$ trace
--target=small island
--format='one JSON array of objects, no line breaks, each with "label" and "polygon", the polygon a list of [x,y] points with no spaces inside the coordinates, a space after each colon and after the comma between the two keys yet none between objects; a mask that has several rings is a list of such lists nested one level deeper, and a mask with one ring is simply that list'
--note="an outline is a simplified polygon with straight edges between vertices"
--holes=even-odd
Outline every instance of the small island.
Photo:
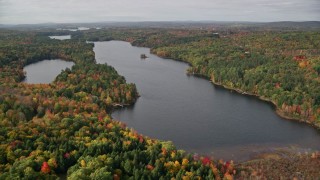
[{"label": "small island", "polygon": [[141,59],[145,59],[148,58],[145,54],[141,54],[140,57]]}]

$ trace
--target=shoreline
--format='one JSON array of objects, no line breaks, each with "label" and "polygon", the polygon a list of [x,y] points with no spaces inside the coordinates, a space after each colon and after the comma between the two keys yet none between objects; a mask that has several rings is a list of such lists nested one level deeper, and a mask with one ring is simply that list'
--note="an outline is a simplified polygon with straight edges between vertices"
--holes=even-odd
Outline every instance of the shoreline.
[{"label": "shoreline", "polygon": [[[196,74],[190,73],[185,73],[188,75],[197,77],[208,80],[209,81],[215,86],[228,90],[234,91],[240,94],[241,95],[249,96],[255,98],[257,98],[269,104],[274,108],[274,112],[280,117],[286,120],[291,120],[296,122],[305,123],[310,126],[311,126],[317,129],[315,130],[320,130],[320,127],[318,127],[314,124],[305,120],[291,117],[287,115],[278,108],[275,102],[266,98],[265,97],[246,92],[240,89],[235,88],[231,88],[225,85],[215,82],[211,81],[210,78],[204,75],[195,73]],[[265,152],[261,152],[254,156],[255,157],[250,157],[249,159],[241,161],[236,161],[235,165],[239,165],[253,161],[262,161],[266,159],[260,157],[264,157],[265,154],[272,156],[278,152],[273,152],[267,151]],[[191,63],[181,59],[175,59],[168,57],[164,56],[166,57],[159,56],[154,52],[152,48],[146,47],[150,49],[150,54],[154,55],[161,58],[180,62],[185,63],[191,67],[193,67]],[[120,107],[120,106],[114,108],[113,111],[125,108],[134,106],[136,99],[134,103],[127,106]],[[130,46],[145,48],[144,46],[140,46],[136,44],[134,46],[131,42],[125,41],[126,42],[127,42],[132,45]],[[288,150],[282,150],[288,153],[293,153]],[[297,156],[300,152],[296,152]]]},{"label": "shoreline", "polygon": [[[220,87],[221,87],[227,90],[231,90],[236,92],[240,94],[256,98],[263,101],[268,103],[272,105],[274,108],[275,113],[280,117],[284,119],[297,122],[306,124],[320,131],[320,124],[318,124],[318,125],[307,120],[306,119],[296,118],[289,115],[288,115],[277,106],[275,102],[262,96],[257,95],[255,94],[249,93],[240,89],[236,88],[232,88],[227,86],[220,83],[215,82],[211,80],[206,76],[201,74],[195,73],[188,73],[186,74],[194,76],[208,80],[214,85]],[[184,60],[178,59],[173,59],[169,57],[165,57],[159,56],[156,54],[152,52],[152,48],[150,48],[150,53],[158,57],[160,57],[166,59],[170,59],[175,61],[182,62],[187,64],[191,67],[193,67],[191,63]],[[132,45],[130,42],[129,43]]]},{"label": "shoreline", "polygon": [[[303,119],[292,117],[286,114],[285,112],[278,108],[278,107],[275,102],[266,98],[265,97],[250,93],[243,91],[240,89],[235,88],[231,88],[222,84],[214,82],[210,80],[211,83],[217,86],[222,87],[225,89],[234,91],[238,93],[243,95],[252,97],[257,98],[260,100],[265,102],[271,104],[274,108],[275,113],[280,117],[284,119],[289,120],[306,124],[318,130],[320,130],[320,126],[315,125],[317,124],[312,123],[309,121],[305,119]],[[201,76],[203,76],[202,74]],[[207,77],[206,79],[208,79]]]}]

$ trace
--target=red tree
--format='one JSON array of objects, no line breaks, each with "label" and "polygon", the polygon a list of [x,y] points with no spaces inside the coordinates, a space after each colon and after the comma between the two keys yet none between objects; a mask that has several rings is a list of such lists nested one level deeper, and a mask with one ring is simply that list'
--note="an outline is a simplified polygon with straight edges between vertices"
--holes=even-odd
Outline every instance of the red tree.
[{"label": "red tree", "polygon": [[43,162],[41,169],[41,172],[45,174],[51,173],[50,172],[50,168],[47,162]]}]

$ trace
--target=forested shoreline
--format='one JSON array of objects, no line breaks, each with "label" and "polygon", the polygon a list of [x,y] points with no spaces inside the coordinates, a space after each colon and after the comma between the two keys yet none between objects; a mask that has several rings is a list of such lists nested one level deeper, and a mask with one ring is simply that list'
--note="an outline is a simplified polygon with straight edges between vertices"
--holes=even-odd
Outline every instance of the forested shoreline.
[{"label": "forested shoreline", "polygon": [[[195,179],[200,178],[209,179],[232,178],[235,173],[233,162],[214,161],[211,157],[188,154],[181,150],[177,150],[172,143],[149,138],[129,128],[123,123],[113,120],[110,115],[112,107],[119,104],[125,105],[134,103],[138,95],[135,85],[126,83],[124,77],[118,75],[115,69],[105,64],[96,64],[92,45],[83,40],[74,39],[61,41],[50,39],[42,33],[26,31],[18,31],[0,30],[0,112],[1,138],[0,149],[0,179],[56,179],[67,174],[68,179],[168,179],[172,178],[183,179]],[[58,58],[74,62],[75,66],[62,71],[51,84],[33,84],[19,83],[25,76],[23,66],[46,59],[53,59]]]},{"label": "forested shoreline", "polygon": [[130,42],[133,45],[147,47],[151,48],[151,53],[164,58],[168,58],[186,62],[191,65],[187,73],[201,76],[210,80],[215,84],[223,86],[224,88],[231,89],[244,94],[255,96],[265,101],[269,101],[275,105],[277,113],[281,116],[288,119],[292,119],[307,123],[319,129],[320,127],[320,90],[319,92],[320,81],[319,77],[320,71],[320,46],[319,42],[320,36],[319,32],[312,31],[231,31],[196,30],[176,29],[111,29],[107,31],[93,31],[75,35],[75,38],[83,38],[95,41],[116,40],[122,40]]}]

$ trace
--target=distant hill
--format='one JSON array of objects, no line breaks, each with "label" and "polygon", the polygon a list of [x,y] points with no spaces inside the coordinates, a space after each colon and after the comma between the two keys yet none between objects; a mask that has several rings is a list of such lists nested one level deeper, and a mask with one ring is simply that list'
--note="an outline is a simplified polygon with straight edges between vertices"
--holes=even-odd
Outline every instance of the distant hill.
[{"label": "distant hill", "polygon": [[263,26],[265,27],[282,28],[288,28],[305,29],[319,29],[320,27],[320,21],[310,21],[298,22],[286,21],[282,21],[280,22],[276,22],[264,23]]},{"label": "distant hill", "polygon": [[242,22],[234,21],[197,21],[144,21],[140,22],[107,22],[85,23],[53,23],[31,24],[26,24],[12,25],[0,24],[0,28],[19,29],[27,29],[25,30],[35,29],[39,30],[44,29],[72,29],[80,27],[97,28],[127,27],[136,28],[181,28],[204,29],[213,29],[222,30],[226,29],[249,30],[259,30],[257,31],[266,30],[320,30],[320,21],[313,21],[295,22],[291,21],[269,22],[252,22],[240,21]]}]

